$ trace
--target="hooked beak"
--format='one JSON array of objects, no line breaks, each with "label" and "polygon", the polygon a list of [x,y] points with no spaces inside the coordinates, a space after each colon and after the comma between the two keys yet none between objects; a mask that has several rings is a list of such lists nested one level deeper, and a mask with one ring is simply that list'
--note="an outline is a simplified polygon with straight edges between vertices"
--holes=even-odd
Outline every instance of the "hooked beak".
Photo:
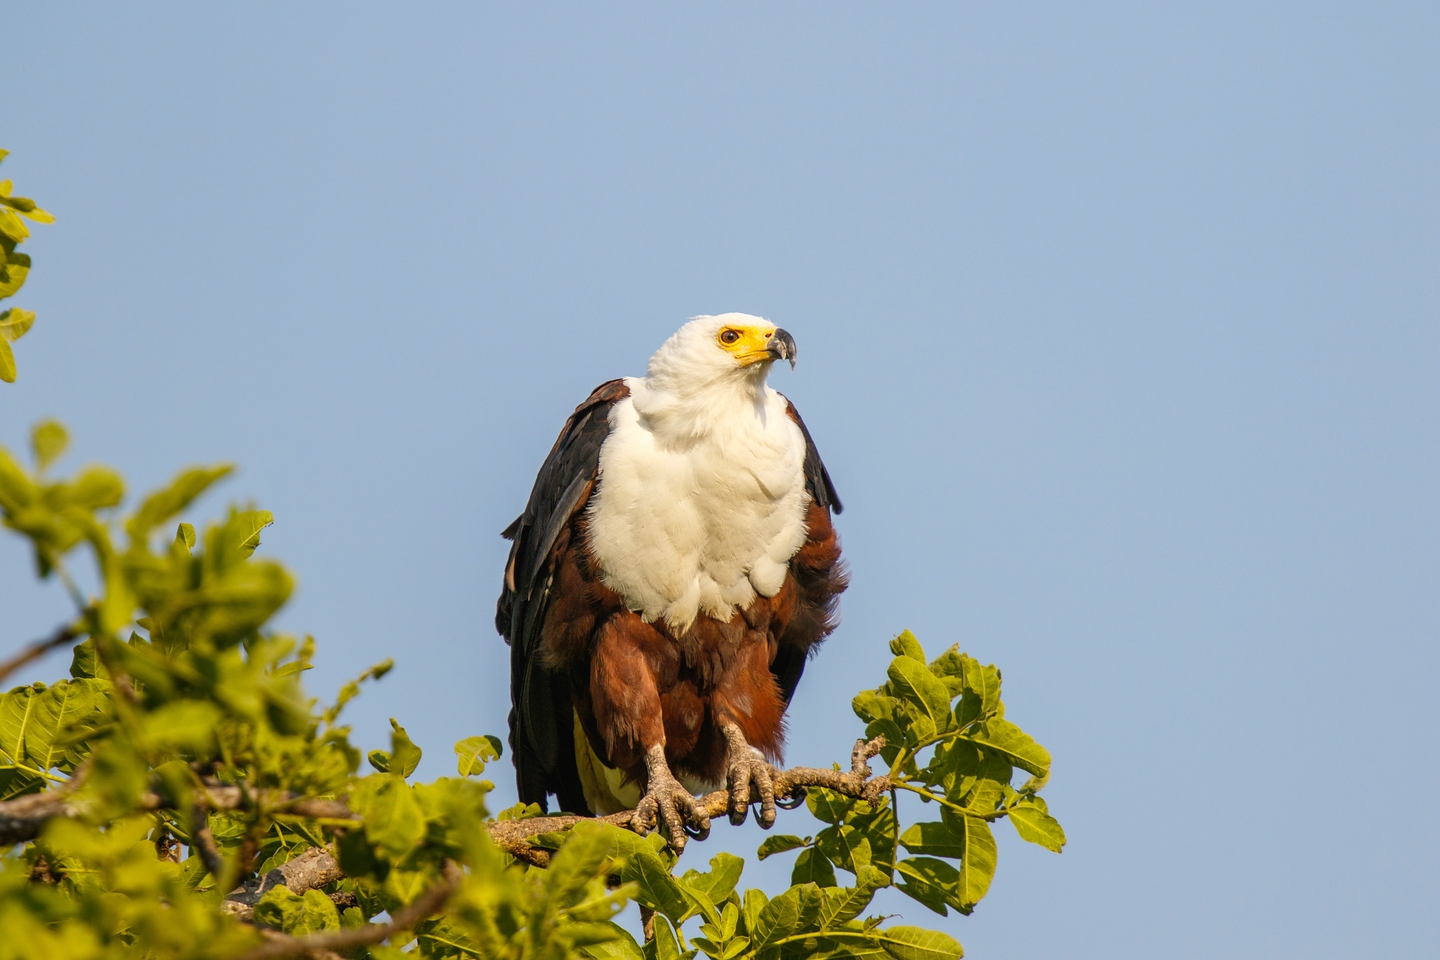
[{"label": "hooked beak", "polygon": [[795,341],[787,331],[777,328],[766,343],[766,349],[769,356],[774,359],[788,360],[792,369],[795,367],[797,352]]}]

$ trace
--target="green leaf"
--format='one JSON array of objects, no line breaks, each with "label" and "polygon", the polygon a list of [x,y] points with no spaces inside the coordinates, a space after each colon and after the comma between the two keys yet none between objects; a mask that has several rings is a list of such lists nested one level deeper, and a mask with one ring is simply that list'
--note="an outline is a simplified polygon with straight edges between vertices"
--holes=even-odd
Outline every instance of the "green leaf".
[{"label": "green leaf", "polygon": [[909,896],[942,916],[947,916],[946,905],[969,912],[962,900],[960,871],[948,862],[930,857],[911,857],[900,860],[896,865],[896,870],[905,879],[896,887]]},{"label": "green leaf", "polygon": [[31,265],[31,259],[28,255],[20,253],[11,253],[7,255],[0,249],[0,299],[7,298],[17,293],[27,280]]},{"label": "green leaf", "polygon": [[85,468],[69,485],[70,502],[76,506],[92,510],[112,507],[120,503],[123,498],[125,489],[123,480],[117,472],[105,467],[91,466]]},{"label": "green leaf", "polygon": [[0,507],[12,512],[17,511],[34,503],[39,495],[39,491],[24,469],[3,446],[0,446]]},{"label": "green leaf", "polygon": [[[581,951],[582,955],[593,960],[645,960],[646,954],[628,931],[617,926],[615,938],[604,943],[589,945]],[[476,951],[471,951],[470,955],[483,955]]]},{"label": "green leaf", "polygon": [[674,932],[669,922],[662,916],[657,916],[654,921],[654,943],[656,960],[680,960],[682,953]]},{"label": "green leaf", "polygon": [[647,850],[637,850],[627,860],[621,871],[621,880],[627,882],[634,882],[639,886],[635,900],[676,922],[689,913],[690,903],[681,887],[658,856]]},{"label": "green leaf", "polygon": [[848,824],[828,827],[820,832],[815,839],[815,847],[824,854],[833,863],[852,873],[858,873],[859,868],[870,863],[873,855],[870,842],[863,831],[854,826]]},{"label": "green leaf", "polygon": [[958,941],[942,932],[907,926],[893,926],[874,931],[873,936],[895,960],[959,960],[963,955],[963,949]]},{"label": "green leaf", "polygon": [[744,891],[741,906],[741,913],[744,920],[745,929],[754,937],[759,916],[768,902],[768,897],[762,890],[751,888]]},{"label": "green leaf", "polygon": [[910,657],[924,664],[927,658],[923,647],[913,633],[908,630],[904,630],[890,641],[890,649],[894,655]]},{"label": "green leaf", "polygon": [[877,890],[890,885],[890,881],[882,871],[870,866],[863,866],[857,875],[855,887],[826,890],[819,918],[820,927],[824,929],[853,920],[861,914],[869,904]]},{"label": "green leaf", "polygon": [[[989,814],[999,806],[1005,795],[1013,775],[1013,769],[1006,755],[982,749],[979,754],[979,761],[968,774],[957,778],[952,798],[963,803],[966,807],[980,814]],[[960,743],[956,745],[967,748],[970,744]]]},{"label": "green leaf", "polygon": [[334,903],[323,893],[318,890],[309,890],[302,896],[298,896],[284,886],[276,886],[267,891],[255,906],[255,920],[264,925],[280,929],[293,936],[298,936],[340,929],[340,918]]},{"label": "green leaf", "polygon": [[[0,342],[7,343],[13,343],[25,335],[33,325],[36,316],[34,312],[12,307],[0,313]],[[11,266],[12,276],[15,268]]]},{"label": "green leaf", "polygon": [[487,735],[470,737],[456,743],[454,749],[457,756],[457,766],[459,774],[466,777],[483,774],[487,763],[497,760],[504,754],[501,742],[497,737]]},{"label": "green leaf", "polygon": [[17,244],[24,241],[29,235],[28,229],[20,218],[11,211],[9,203],[0,200],[0,233],[11,242]]},{"label": "green leaf", "polygon": [[270,511],[258,510],[234,511],[219,529],[207,534],[207,558],[218,572],[224,572],[237,563],[251,557],[260,544],[260,532],[274,522],[274,515]]},{"label": "green leaf", "polygon": [[757,851],[758,859],[762,861],[770,856],[809,845],[809,840],[793,835],[773,835],[766,838],[759,847]]},{"label": "green leaf", "polygon": [[44,683],[38,683],[31,686],[17,687],[0,697],[0,751],[13,763],[27,763],[28,757],[25,746],[28,728],[32,720],[36,698],[46,690]]},{"label": "green leaf", "polygon": [[11,799],[24,794],[41,792],[48,783],[44,778],[27,770],[11,766],[0,765],[0,801]]},{"label": "green leaf", "polygon": [[[191,635],[211,636],[226,642],[242,639],[265,623],[288,598],[295,584],[287,571],[276,562],[267,559],[249,561],[231,567],[219,576],[208,576],[199,595],[192,594],[197,619],[191,626]],[[214,556],[208,548],[210,540],[207,534],[206,561]]]},{"label": "green leaf", "polygon": [[404,728],[399,725],[397,719],[392,717],[390,721],[392,728],[392,746],[390,766],[392,772],[397,772],[403,777],[408,778],[415,770],[421,760],[422,750],[412,742]]},{"label": "green leaf", "polygon": [[56,420],[50,419],[41,421],[32,428],[31,439],[32,450],[37,464],[38,471],[43,472],[66,451],[69,443],[68,430]]},{"label": "green leaf", "polygon": [[1000,701],[1000,691],[1001,679],[999,670],[992,665],[982,665],[973,658],[962,655],[965,690],[979,699],[982,714],[988,715],[998,708]]},{"label": "green leaf", "polygon": [[140,541],[157,525],[168,520],[185,508],[215,482],[229,474],[233,469],[232,465],[222,464],[217,466],[191,468],[177,475],[168,487],[151,493],[132,517],[126,522],[126,530],[133,541]]},{"label": "green leaf", "polygon": [[826,823],[839,824],[843,822],[856,801],[833,791],[822,788],[813,787],[807,789],[806,798],[807,806],[813,815]]},{"label": "green leaf", "polygon": [[852,699],[852,709],[859,718],[868,722],[884,719],[893,721],[900,711],[900,704],[897,699],[874,690],[867,690],[862,692]]},{"label": "green leaf", "polygon": [[73,678],[93,678],[97,676],[99,667],[93,639],[88,639],[72,648],[72,663],[70,669],[70,673]]},{"label": "green leaf", "polygon": [[67,755],[70,745],[69,741],[87,718],[95,718],[104,707],[106,683],[98,680],[72,679],[60,681],[34,697],[32,715],[25,731],[25,749],[30,765],[42,770],[58,767]]},{"label": "green leaf", "polygon": [[[130,622],[135,611],[136,601],[121,564],[112,555],[103,564],[105,591],[99,610],[99,623],[101,632],[112,635]],[[91,540],[98,553],[109,553],[108,539],[101,528]]]},{"label": "green leaf", "polygon": [[958,645],[953,645],[929,663],[930,671],[944,682],[952,699],[964,690],[964,663],[967,658],[959,652]]},{"label": "green leaf", "polygon": [[376,857],[364,831],[351,830],[338,837],[335,844],[337,860],[346,876],[354,878],[376,876],[383,876],[385,868]]},{"label": "green leaf", "polygon": [[911,731],[919,741],[923,741],[949,728],[951,721],[949,692],[944,685],[929,669],[923,661],[900,655],[892,661],[888,670],[891,689],[910,709]]},{"label": "green leaf", "polygon": [[575,906],[586,888],[603,870],[612,859],[613,842],[605,825],[590,823],[578,825],[570,831],[569,837],[552,860],[544,876],[545,897],[550,908],[561,909]]},{"label": "green leaf", "polygon": [[953,714],[956,727],[962,729],[983,717],[983,704],[980,698],[967,690],[963,692],[961,696],[954,706]]},{"label": "green leaf", "polygon": [[1020,837],[1028,842],[1037,844],[1057,853],[1061,852],[1066,840],[1063,828],[1049,813],[1044,800],[1038,797],[1021,801],[1010,809],[1009,818]]},{"label": "green leaf", "polygon": [[367,760],[372,768],[382,773],[389,773],[391,769],[391,754],[387,751],[376,749],[371,751],[367,755]]},{"label": "green leaf", "polygon": [[181,700],[166,704],[145,718],[143,727],[146,741],[154,746],[172,749],[204,751],[215,743],[215,733],[223,715],[221,709],[213,702],[196,700]]},{"label": "green leaf", "polygon": [[963,828],[957,830],[951,822],[928,821],[913,824],[899,837],[899,842],[910,853],[958,859],[964,856],[964,838]]},{"label": "green leaf", "polygon": [[700,894],[716,905],[723,904],[734,890],[743,872],[744,859],[722,851],[710,860],[710,870],[703,873],[692,869],[679,879],[682,886],[691,892]]},{"label": "green leaf", "polygon": [[196,535],[194,525],[182,521],[177,527],[174,545],[182,550],[188,556],[196,544]]},{"label": "green leaf", "polygon": [[869,844],[872,865],[888,872],[894,849],[894,837],[898,830],[896,822],[894,809],[882,798],[877,806],[872,808],[869,804],[857,803],[846,823],[863,834]]},{"label": "green leaf", "polygon": [[820,888],[812,883],[794,886],[768,902],[758,913],[749,931],[753,945],[761,947],[779,940],[807,927],[818,914],[822,899]]},{"label": "green leaf", "polygon": [[1048,776],[1052,760],[1049,752],[1013,723],[1003,719],[995,718],[985,722],[978,731],[968,736],[969,739],[1001,754],[1012,764],[1042,779]]},{"label": "green leaf", "polygon": [[[421,948],[417,953],[400,955],[407,960],[415,960],[418,956],[433,960],[443,957],[466,958],[483,955],[483,945],[463,928],[442,918],[432,918],[416,925],[415,929]],[[444,950],[447,946],[453,950]]]},{"label": "green leaf", "polygon": [[0,338],[0,381],[14,383],[19,375],[13,351],[9,343],[4,338]]},{"label": "green leaf", "polygon": [[836,875],[831,861],[821,851],[807,846],[797,857],[792,869],[791,884],[796,885],[811,883],[823,888],[835,887],[837,883]]},{"label": "green leaf", "polygon": [[966,816],[962,818],[965,835],[965,853],[960,870],[960,890],[961,908],[965,913],[984,897],[993,878],[997,862],[997,851],[992,832],[987,822],[979,818]]},{"label": "green leaf", "polygon": [[[399,861],[425,838],[426,829],[424,815],[409,786],[395,774],[383,774],[367,778],[360,783],[368,789],[361,793],[362,802],[360,812],[364,819],[366,837],[393,863]],[[372,780],[376,786],[368,787]]]}]

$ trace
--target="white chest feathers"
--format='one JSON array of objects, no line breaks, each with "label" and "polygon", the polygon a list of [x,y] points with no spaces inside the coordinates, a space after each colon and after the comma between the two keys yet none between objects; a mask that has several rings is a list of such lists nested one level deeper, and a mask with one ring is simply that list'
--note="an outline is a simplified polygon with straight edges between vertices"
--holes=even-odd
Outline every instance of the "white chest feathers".
[{"label": "white chest feathers", "polygon": [[588,508],[590,547],[606,584],[649,622],[663,617],[674,633],[683,634],[701,611],[724,622],[758,596],[773,597],[782,588],[790,561],[805,541],[809,496],[804,485],[804,435],[787,414],[785,400],[771,388],[706,399],[704,408],[657,393],[639,379],[630,381],[632,395],[611,408],[610,433],[600,452],[598,489]]}]

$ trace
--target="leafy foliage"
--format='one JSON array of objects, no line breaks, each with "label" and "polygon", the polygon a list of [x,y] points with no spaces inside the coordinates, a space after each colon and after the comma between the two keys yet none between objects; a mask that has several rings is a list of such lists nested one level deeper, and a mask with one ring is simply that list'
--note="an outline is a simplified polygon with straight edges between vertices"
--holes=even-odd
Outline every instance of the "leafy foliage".
[{"label": "leafy foliage", "polygon": [[[294,579],[279,562],[257,554],[269,512],[235,508],[199,529],[183,518],[198,498],[231,472],[228,464],[190,468],[122,512],[126,487],[117,471],[93,464],[61,479],[51,473],[70,445],[66,428],[52,420],[35,426],[29,466],[0,446],[0,520],[29,543],[38,576],[63,580],[78,612],[44,647],[76,640],[68,679],[16,687],[0,696],[0,837],[13,846],[0,859],[0,958],[209,958],[343,955],[382,958],[624,958],[628,960],[861,957],[927,960],[960,957],[961,946],[945,933],[864,916],[878,890],[892,886],[934,912],[970,912],[987,892],[997,863],[992,823],[1008,818],[1022,839],[1059,851],[1065,836],[1038,794],[1050,773],[1050,754],[1005,717],[998,671],[951,648],[932,660],[908,631],[895,638],[885,682],[853,700],[867,738],[884,737],[885,781],[863,799],[815,786],[804,798],[817,832],[768,836],[757,856],[795,855],[790,888],[774,896],[741,886],[744,862],[721,852],[703,870],[685,869],[663,840],[590,819],[558,831],[537,819],[529,841],[550,854],[547,868],[533,867],[491,834],[539,814],[533,805],[490,813],[485,768],[502,756],[498,738],[472,735],[455,744],[456,775],[415,782],[423,751],[394,719],[388,748],[363,753],[339,718],[365,682],[383,678],[392,662],[376,664],[321,705],[300,684],[315,655],[315,641],[274,631],[268,624],[290,595]],[[8,181],[0,192],[0,224],[12,283],[25,217],[47,219],[30,201],[10,197]],[[614,919],[632,901],[651,917],[654,933],[640,941]],[[94,561],[98,596],[86,595],[69,570],[84,552]],[[932,817],[906,825],[899,816],[899,795],[913,794]]]},{"label": "leafy foliage", "polygon": [[[377,664],[323,707],[303,694],[299,676],[312,665],[315,643],[265,629],[292,589],[292,578],[275,560],[254,555],[270,513],[234,509],[199,533],[182,521],[168,540],[155,534],[229,471],[224,465],[186,470],[123,516],[117,514],[125,484],[113,470],[92,466],[67,479],[50,479],[46,472],[68,445],[64,427],[46,422],[32,436],[33,470],[0,447],[0,504],[6,526],[28,538],[41,576],[65,576],[73,554],[88,546],[105,592],[80,603],[71,678],[15,688],[0,697],[0,794],[9,799],[59,785],[79,815],[51,819],[35,840],[6,856],[0,878],[0,921],[15,915],[16,943],[49,956],[234,956],[262,943],[256,924],[297,936],[359,929],[443,884],[451,864],[464,875],[443,912],[362,951],[377,957],[707,957],[717,959],[859,955],[916,958],[960,956],[959,945],[942,933],[861,918],[877,890],[893,885],[934,912],[971,911],[988,889],[997,858],[991,823],[1009,817],[1021,838],[1059,851],[1065,836],[1037,793],[1049,775],[1050,755],[1004,716],[999,673],[952,648],[931,661],[908,631],[894,639],[886,682],[853,700],[867,737],[884,736],[889,792],[870,802],[817,786],[804,799],[820,828],[813,836],[770,835],[758,850],[760,858],[796,851],[791,888],[775,896],[739,887],[744,862],[722,852],[702,871],[677,872],[677,857],[661,841],[596,821],[538,839],[557,851],[547,870],[517,862],[476,826],[489,822],[485,766],[502,756],[497,738],[474,735],[455,744],[457,776],[413,783],[423,751],[394,719],[389,747],[368,752],[369,773],[339,716],[365,680],[384,676],[391,663]],[[261,896],[247,925],[221,909],[226,892],[317,847],[333,850],[344,877],[299,893],[279,884]],[[631,900],[654,912],[654,937],[643,945],[612,919]],[[902,826],[896,800],[913,793],[936,817]],[[345,817],[316,815],[302,809],[308,800],[344,800]],[[229,806],[206,799],[229,787],[241,787],[242,802]],[[1021,786],[1011,784],[1016,768],[1030,775]]]},{"label": "leafy foliage", "polygon": [[[26,282],[31,266],[31,258],[26,254],[17,252],[15,248],[29,237],[26,219],[39,223],[51,223],[55,218],[28,198],[14,196],[12,181],[0,179],[0,300],[13,296]],[[34,323],[35,313],[16,307],[0,311],[0,381],[14,382],[18,374],[11,344],[26,334]],[[0,162],[8,155],[8,151],[0,150]]]}]

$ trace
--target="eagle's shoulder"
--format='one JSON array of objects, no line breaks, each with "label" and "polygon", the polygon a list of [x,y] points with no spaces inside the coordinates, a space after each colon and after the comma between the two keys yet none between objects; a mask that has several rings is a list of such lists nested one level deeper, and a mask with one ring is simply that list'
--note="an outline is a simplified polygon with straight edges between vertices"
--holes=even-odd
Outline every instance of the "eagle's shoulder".
[{"label": "eagle's shoulder", "polygon": [[[507,596],[529,598],[560,532],[588,498],[598,471],[600,449],[609,433],[608,414],[613,405],[629,396],[630,388],[623,378],[602,383],[574,410],[562,428],[538,473],[524,512],[501,533],[513,543],[506,569],[502,606],[506,606]],[[500,632],[513,642],[512,627],[503,615],[496,619]]]},{"label": "eagle's shoulder", "polygon": [[793,402],[782,394],[788,417],[798,426],[804,438],[806,447],[804,465],[807,489],[813,501],[836,514],[843,513],[843,506],[816,446],[803,420]]}]

